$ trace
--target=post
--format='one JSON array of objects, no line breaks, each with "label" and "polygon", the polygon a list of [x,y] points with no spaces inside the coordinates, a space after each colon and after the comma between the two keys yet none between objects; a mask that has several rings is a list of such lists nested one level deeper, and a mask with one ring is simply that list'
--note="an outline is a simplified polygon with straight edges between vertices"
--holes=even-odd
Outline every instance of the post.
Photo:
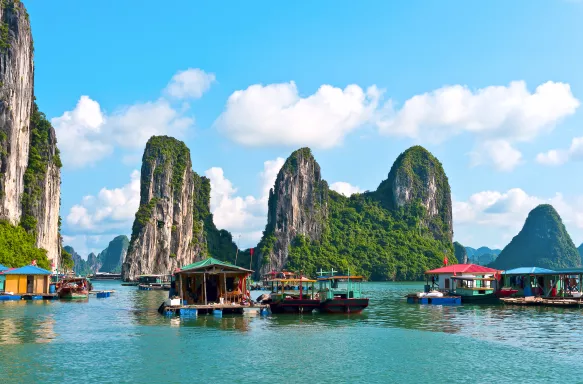
[{"label": "post", "polygon": [[184,304],[184,294],[183,279],[181,275],[179,274],[177,274],[177,276],[180,280],[180,291],[179,295],[182,299],[182,300]]},{"label": "post", "polygon": [[203,275],[203,279],[204,297],[204,304],[207,305],[207,297],[206,280],[206,272],[204,272]]}]

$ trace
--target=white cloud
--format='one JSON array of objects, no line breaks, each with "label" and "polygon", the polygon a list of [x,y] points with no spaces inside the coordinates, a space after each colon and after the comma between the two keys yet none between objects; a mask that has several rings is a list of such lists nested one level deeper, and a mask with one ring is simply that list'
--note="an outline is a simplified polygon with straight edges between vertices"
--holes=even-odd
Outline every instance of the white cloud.
[{"label": "white cloud", "polygon": [[[84,94],[79,100],[73,110],[64,112],[61,116],[52,118],[51,121],[56,131],[62,156],[63,163],[66,168],[80,168],[93,164],[110,155],[118,148],[128,151],[142,150],[148,139],[154,135],[166,135],[182,138],[194,124],[194,119],[189,112],[189,103],[175,105],[165,98],[118,107],[111,113],[104,112],[99,103]],[[176,99],[187,98],[200,98],[214,80],[214,74],[208,74],[198,69],[189,69],[177,73],[170,82],[164,93]]]},{"label": "white cloud", "polygon": [[557,210],[574,241],[583,241],[583,197],[566,199],[560,192],[549,198],[533,196],[519,188],[514,188],[505,192],[493,191],[483,191],[471,195],[467,201],[453,201],[453,213],[454,229],[456,233],[456,238],[463,243],[463,239],[471,239],[474,246],[489,245],[502,246],[509,242],[521,229],[530,211],[540,204],[551,204]]},{"label": "white cloud", "polygon": [[335,182],[330,185],[330,189],[331,189],[343,195],[348,197],[355,193],[362,193],[363,191],[362,189],[357,186],[354,186],[347,182]]},{"label": "white cloud", "polygon": [[471,153],[472,161],[471,163],[473,166],[491,163],[496,169],[505,172],[509,172],[522,162],[522,156],[521,152],[517,150],[506,140],[490,140],[482,143]]},{"label": "white cloud", "polygon": [[572,139],[571,146],[567,149],[554,149],[550,150],[545,153],[541,153],[537,154],[536,159],[537,162],[544,165],[560,165],[570,160],[583,160],[583,137],[576,137]]},{"label": "white cloud", "polygon": [[82,96],[76,106],[74,110],[65,112],[62,116],[51,119],[56,132],[63,158],[63,162],[66,167],[78,168],[94,163],[111,154],[116,146],[127,149],[141,149],[152,135],[167,135],[179,137],[184,136],[188,128],[194,124],[194,119],[186,115],[188,108],[175,109],[168,101],[162,99],[152,102],[140,103],[129,106],[122,107],[110,115],[106,115],[101,109],[99,103],[86,96]]},{"label": "white cloud", "polygon": [[215,82],[215,74],[206,72],[197,68],[189,68],[189,69],[176,73],[172,78],[165,91],[166,93],[175,98],[181,99],[188,98],[197,99],[201,97],[205,92],[209,90],[212,83]]},{"label": "white cloud", "polygon": [[89,195],[84,197],[80,203],[73,206],[66,218],[67,230],[74,232],[89,231],[92,233],[99,233],[115,229],[127,231],[131,228],[136,212],[139,206],[140,196],[140,171],[134,170],[131,175],[131,181],[123,187],[111,189],[102,188],[96,196]]},{"label": "white cloud", "polygon": [[87,96],[81,96],[75,108],[71,111],[67,111],[61,116],[51,120],[52,124],[55,128],[58,139],[58,144],[61,151],[63,163],[67,166],[73,166],[80,167],[91,164],[112,153],[113,147],[110,142],[104,140],[105,136],[103,130],[105,118],[98,103]]},{"label": "white cloud", "polygon": [[264,169],[259,175],[261,188],[259,197],[249,196],[242,197],[236,195],[237,190],[225,176],[222,168],[214,167],[207,170],[204,174],[210,179],[211,187],[211,210],[213,214],[215,224],[218,228],[230,230],[236,240],[240,238],[242,248],[256,245],[260,238],[266,223],[267,215],[267,206],[270,188],[274,185],[277,174],[284,163],[284,158],[279,158],[264,162]]},{"label": "white cloud", "polygon": [[381,93],[374,85],[365,90],[356,85],[350,85],[343,89],[324,84],[312,95],[301,98],[295,82],[265,85],[256,84],[235,92],[229,97],[224,111],[214,123],[218,130],[231,139],[241,144],[249,146],[283,145],[296,146],[307,145],[320,148],[329,148],[341,144],[346,135],[370,121],[378,104]]},{"label": "white cloud", "polygon": [[568,84],[549,81],[538,86],[533,93],[528,90],[524,81],[515,81],[506,86],[491,86],[473,91],[462,85],[447,86],[428,93],[414,96],[405,102],[402,108],[391,116],[383,116],[379,122],[380,131],[387,134],[399,134],[415,138],[428,135],[441,138],[467,131],[492,137],[510,139],[520,141],[530,140],[546,130],[551,130],[558,121],[565,117],[573,114],[581,103],[574,97]]}]

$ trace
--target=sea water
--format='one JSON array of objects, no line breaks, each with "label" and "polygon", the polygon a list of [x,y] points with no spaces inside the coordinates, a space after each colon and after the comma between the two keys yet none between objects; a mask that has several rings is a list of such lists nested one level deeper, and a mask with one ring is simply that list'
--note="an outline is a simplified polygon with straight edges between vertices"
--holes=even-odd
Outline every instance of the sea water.
[{"label": "sea water", "polygon": [[87,302],[0,302],[0,382],[165,383],[269,383],[280,382],[317,383],[414,383],[579,382],[583,380],[583,309],[563,309],[536,307],[484,306],[427,306],[406,304],[404,294],[422,290],[422,283],[364,283],[363,293],[370,298],[370,305],[362,314],[338,315],[317,314],[256,316],[252,317],[204,315],[189,319],[169,318],[159,315],[157,309],[167,295],[166,291],[140,291],[135,287],[123,287],[117,282],[94,282],[95,289],[116,289],[115,295],[102,299],[91,297]]}]

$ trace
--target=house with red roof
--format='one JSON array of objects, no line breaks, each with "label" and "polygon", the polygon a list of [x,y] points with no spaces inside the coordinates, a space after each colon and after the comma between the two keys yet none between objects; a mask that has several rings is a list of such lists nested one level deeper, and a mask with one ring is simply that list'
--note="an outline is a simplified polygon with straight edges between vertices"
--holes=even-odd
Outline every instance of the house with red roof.
[{"label": "house with red roof", "polygon": [[494,293],[497,289],[497,280],[501,271],[483,266],[472,264],[455,264],[427,271],[426,273],[428,284],[426,290],[430,288],[441,291],[451,292],[462,297],[462,302],[469,302],[493,298]]}]

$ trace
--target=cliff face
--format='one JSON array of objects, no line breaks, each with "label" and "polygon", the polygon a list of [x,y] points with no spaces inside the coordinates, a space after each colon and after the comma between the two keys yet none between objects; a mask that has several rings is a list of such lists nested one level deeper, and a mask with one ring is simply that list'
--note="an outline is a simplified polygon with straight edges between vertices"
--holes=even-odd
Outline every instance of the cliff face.
[{"label": "cliff face", "polygon": [[[142,161],[141,178],[140,206],[133,225],[129,250],[122,268],[122,276],[124,280],[133,280],[140,274],[169,274],[176,268],[193,262],[195,257],[195,243],[199,248],[206,248],[203,235],[194,236],[197,240],[193,243],[194,221],[194,202],[195,176],[191,169],[190,152],[183,142],[164,136],[154,136],[147,143]],[[202,226],[197,226],[197,231],[202,231]]]},{"label": "cliff face", "polygon": [[29,19],[23,4],[17,1],[2,1],[0,8],[0,76],[1,87],[0,94],[0,141],[2,149],[0,159],[0,188],[3,192],[0,198],[0,216],[6,218],[13,224],[18,224],[21,217],[21,197],[24,191],[24,175],[28,162],[30,138],[30,121],[32,109],[34,72],[33,65],[33,45]]},{"label": "cliff face", "polygon": [[45,117],[36,106],[33,89],[34,72],[33,59],[33,43],[28,15],[22,3],[17,0],[3,0],[0,7],[0,217],[8,220],[15,225],[19,224],[35,237],[37,247],[45,249],[53,268],[58,268],[61,254],[61,242],[59,231],[60,187],[60,170],[61,164],[56,143],[55,131]]},{"label": "cliff face", "polygon": [[121,273],[121,267],[129,246],[129,239],[124,235],[115,237],[109,244],[107,248],[100,252],[97,257],[100,261],[101,265],[98,272]]},{"label": "cliff face", "polygon": [[559,215],[551,205],[545,204],[537,207],[530,212],[522,229],[502,251],[491,266],[498,269],[511,269],[521,267],[530,267],[534,266],[551,269],[570,268],[576,268],[581,266],[581,259],[578,252]]},{"label": "cliff face", "polygon": [[452,243],[453,233],[451,193],[447,177],[440,162],[429,152],[421,146],[414,146],[402,153],[393,164],[387,179],[380,184],[376,192],[378,199],[388,208],[392,210],[411,207],[414,203],[418,202],[426,209],[422,222],[431,232],[436,239]]},{"label": "cliff face", "polygon": [[426,270],[441,266],[445,251],[451,263],[455,261],[452,239],[451,196],[447,178],[439,161],[422,147],[413,147],[402,154],[394,163],[388,179],[381,183],[377,191],[351,195],[347,197],[328,189],[328,184],[321,178],[320,169],[308,148],[297,150],[288,158],[278,175],[274,187],[270,192],[268,207],[268,222],[257,250],[255,269],[264,273],[272,269],[278,270],[289,268],[313,275],[321,268],[328,271],[332,268],[338,271],[362,274],[373,280],[413,280],[422,278]]},{"label": "cliff face", "polygon": [[[264,245],[259,247],[261,253],[257,259],[258,266],[262,267],[264,272],[271,269],[280,270],[285,267],[288,260],[290,245],[297,235],[301,235],[311,240],[320,240],[324,230],[327,214],[328,185],[321,177],[320,167],[314,158],[309,148],[302,148],[292,153],[278,173],[274,187],[270,191],[268,203],[268,220],[266,231],[270,237],[263,240]],[[266,241],[269,245],[265,246]]]}]

